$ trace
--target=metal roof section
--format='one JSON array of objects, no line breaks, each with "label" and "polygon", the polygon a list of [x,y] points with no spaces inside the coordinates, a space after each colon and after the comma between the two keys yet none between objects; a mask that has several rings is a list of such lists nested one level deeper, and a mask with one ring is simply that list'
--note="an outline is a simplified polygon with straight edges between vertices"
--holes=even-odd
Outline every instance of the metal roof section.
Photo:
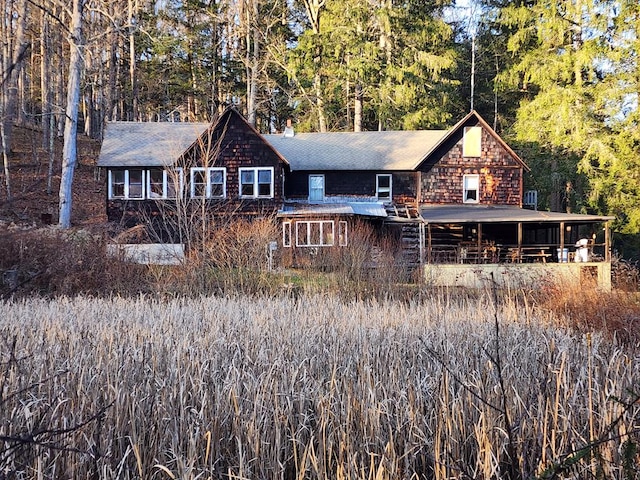
[{"label": "metal roof section", "polygon": [[334,215],[363,216],[372,217],[387,217],[387,213],[383,205],[379,203],[363,202],[351,202],[339,204],[335,203],[323,204],[287,204],[278,212],[278,216],[283,217]]},{"label": "metal roof section", "polygon": [[614,216],[575,214],[524,209],[517,207],[485,205],[432,205],[419,208],[425,222],[433,224],[489,223],[557,223],[561,222],[576,223],[602,222],[614,220]]},{"label": "metal roof section", "polygon": [[337,170],[366,170],[409,171],[414,169],[422,160],[447,134],[449,130],[425,130],[421,131],[380,131],[358,132],[304,133],[297,133],[293,136],[286,137],[281,134],[262,135],[284,158],[289,161],[292,171]]},{"label": "metal roof section", "polygon": [[162,122],[108,122],[105,128],[104,137],[98,161],[98,167],[133,167],[166,166],[174,164],[178,159],[209,127],[210,123]]}]

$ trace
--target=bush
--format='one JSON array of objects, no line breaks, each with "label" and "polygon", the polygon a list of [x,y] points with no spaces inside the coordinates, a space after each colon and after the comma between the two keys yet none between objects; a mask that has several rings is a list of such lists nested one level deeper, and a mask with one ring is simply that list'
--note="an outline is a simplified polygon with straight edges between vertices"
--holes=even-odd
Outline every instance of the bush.
[{"label": "bush", "polygon": [[0,269],[3,281],[0,287],[1,297],[39,295],[49,296],[86,294],[101,295],[116,293],[131,294],[150,291],[144,266],[125,263],[115,258],[107,258],[105,250],[105,242],[101,236],[94,236],[85,231],[62,231],[53,228],[39,230],[3,231],[0,246]]}]

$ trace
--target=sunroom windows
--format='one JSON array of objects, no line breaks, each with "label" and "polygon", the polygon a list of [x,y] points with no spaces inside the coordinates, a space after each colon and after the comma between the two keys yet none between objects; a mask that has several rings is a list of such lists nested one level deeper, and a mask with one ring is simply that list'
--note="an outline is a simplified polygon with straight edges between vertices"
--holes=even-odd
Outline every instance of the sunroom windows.
[{"label": "sunroom windows", "polygon": [[[330,247],[335,245],[342,246],[347,246],[347,221],[321,220],[300,220],[293,222],[288,221],[282,223],[283,231],[282,242],[284,247],[292,247],[295,242],[295,247]],[[336,231],[336,222],[338,236],[336,240],[335,235]]]},{"label": "sunroom windows", "polygon": [[239,193],[241,198],[273,198],[274,194],[274,171],[273,167],[259,167],[255,168],[239,167],[240,186]]}]

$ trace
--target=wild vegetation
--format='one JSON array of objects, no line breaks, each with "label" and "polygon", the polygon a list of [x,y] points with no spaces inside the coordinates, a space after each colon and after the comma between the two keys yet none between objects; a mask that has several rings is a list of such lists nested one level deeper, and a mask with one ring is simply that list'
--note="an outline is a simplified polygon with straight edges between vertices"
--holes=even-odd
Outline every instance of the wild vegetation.
[{"label": "wild vegetation", "polygon": [[638,478],[640,354],[637,341],[623,343],[597,332],[583,334],[566,327],[552,314],[533,305],[494,299],[490,290],[473,297],[442,292],[414,302],[341,300],[331,295],[260,297],[231,296],[165,299],[145,297],[26,299],[0,302],[1,361],[0,434],[0,474],[8,478],[300,478],[345,479]]},{"label": "wild vegetation", "polygon": [[[26,231],[5,231],[0,253],[0,269],[13,273],[3,278],[0,306],[0,478],[359,478],[495,479],[604,478],[637,479],[640,474],[638,418],[640,297],[633,268],[616,268],[629,292],[568,291],[557,285],[540,292],[436,290],[423,283],[398,283],[392,257],[382,275],[361,261],[369,255],[366,231],[353,231],[361,240],[331,259],[332,269],[267,270],[262,246],[243,241],[258,236],[241,229],[202,244],[225,255],[195,254],[179,267],[133,265],[105,255],[103,237],[56,230]],[[256,227],[270,236],[267,224]],[[234,240],[226,249],[223,238]]]}]

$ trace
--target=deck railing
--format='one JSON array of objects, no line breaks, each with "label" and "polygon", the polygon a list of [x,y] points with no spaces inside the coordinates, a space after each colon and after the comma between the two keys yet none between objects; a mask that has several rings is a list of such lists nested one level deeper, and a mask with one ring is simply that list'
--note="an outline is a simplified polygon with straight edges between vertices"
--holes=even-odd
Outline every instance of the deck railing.
[{"label": "deck railing", "polygon": [[572,245],[561,247],[556,244],[527,244],[517,245],[501,244],[490,242],[484,242],[480,244],[476,242],[461,242],[457,244],[443,244],[433,245],[425,250],[425,263],[450,264],[484,264],[517,263],[572,263],[583,262],[585,257],[590,262],[605,262],[607,257],[604,244],[589,244],[586,256],[577,254],[578,248]]}]

